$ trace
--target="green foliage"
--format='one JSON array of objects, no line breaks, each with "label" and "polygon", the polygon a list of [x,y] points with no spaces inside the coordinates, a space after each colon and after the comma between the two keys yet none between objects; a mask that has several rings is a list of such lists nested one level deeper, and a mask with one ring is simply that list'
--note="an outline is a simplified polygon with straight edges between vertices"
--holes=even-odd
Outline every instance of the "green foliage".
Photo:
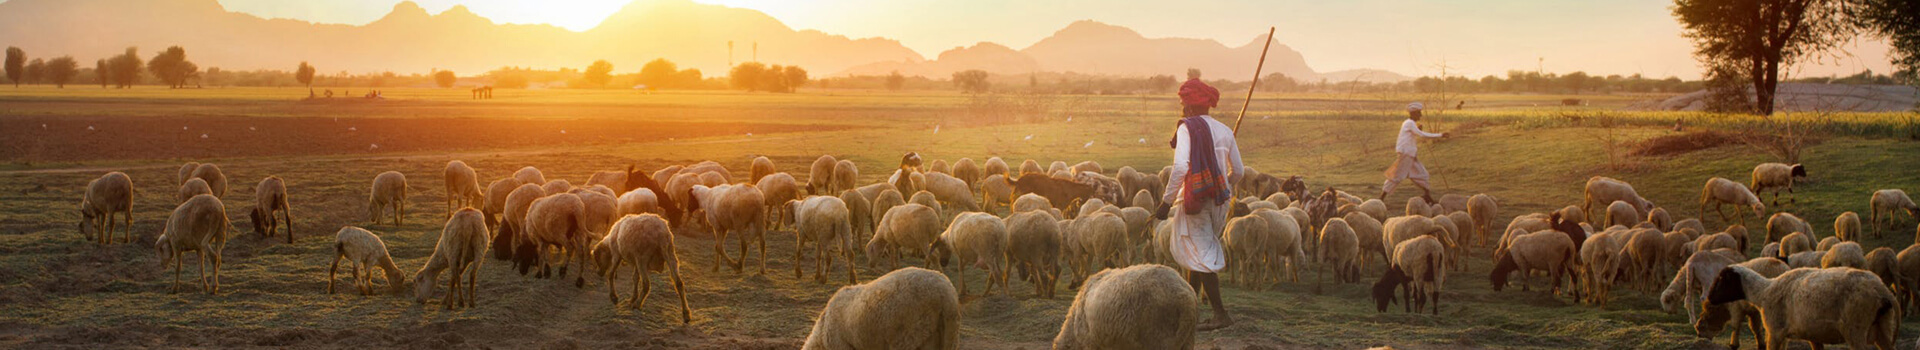
[{"label": "green foliage", "polygon": [[30,84],[34,84],[43,82],[46,71],[45,60],[36,58],[30,61],[24,68],[23,80]]},{"label": "green foliage", "polygon": [[886,78],[885,83],[887,90],[892,91],[899,91],[903,86],[906,78],[896,70],[890,73]]},{"label": "green foliage", "polygon": [[77,60],[70,56],[62,56],[47,62],[45,67],[46,71],[45,73],[47,81],[52,83],[61,88],[72,80],[79,72]]},{"label": "green foliage", "polygon": [[187,60],[185,50],[179,46],[171,46],[153,57],[148,63],[147,67],[153,75],[172,88],[178,88],[183,87],[187,80],[194,77],[198,74],[198,66]]},{"label": "green foliage", "polygon": [[7,79],[13,82],[16,87],[20,84],[24,73],[24,64],[26,59],[26,55],[23,50],[17,47],[7,47],[4,65]]},{"label": "green foliage", "polygon": [[1773,115],[1775,93],[1783,68],[1836,47],[1850,39],[1857,24],[1848,18],[1847,6],[1854,0],[1677,0],[1671,10],[1684,29],[1683,35],[1695,42],[1695,57],[1711,69],[1718,67],[1738,68],[1753,87],[1756,100],[1754,112],[1763,115]]},{"label": "green foliage", "polygon": [[[451,88],[457,80],[457,76],[452,72],[448,70],[440,70],[433,73],[435,84],[441,88]],[[523,82],[521,87],[525,87]]]},{"label": "green foliage", "polygon": [[588,66],[584,73],[583,80],[593,87],[605,87],[612,79],[613,64],[605,60],[597,60]]},{"label": "green foliage", "polygon": [[308,63],[302,60],[297,69],[295,75],[298,82],[310,88],[313,81],[316,69]]},{"label": "green foliage", "polygon": [[1894,76],[1910,84],[1920,86],[1920,0],[1859,0],[1866,6],[1861,6],[1858,17],[1864,28],[1874,35],[1886,38],[1891,47],[1891,58],[1897,70]]},{"label": "green foliage", "polygon": [[952,78],[953,83],[964,92],[971,93],[985,93],[989,91],[991,86],[988,80],[989,74],[982,70],[974,69],[953,73]]}]

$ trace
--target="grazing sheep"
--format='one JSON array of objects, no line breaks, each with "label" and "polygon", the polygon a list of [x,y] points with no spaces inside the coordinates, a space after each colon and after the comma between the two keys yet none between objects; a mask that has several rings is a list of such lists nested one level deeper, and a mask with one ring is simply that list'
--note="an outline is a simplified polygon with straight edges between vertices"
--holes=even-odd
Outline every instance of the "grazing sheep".
[{"label": "grazing sheep", "polygon": [[1394,258],[1386,273],[1372,286],[1372,294],[1379,312],[1385,312],[1390,303],[1394,301],[1393,289],[1397,287],[1401,288],[1406,312],[1412,313],[1417,309],[1423,309],[1428,301],[1433,303],[1432,313],[1437,315],[1440,288],[1445,282],[1446,270],[1440,267],[1444,260],[1445,246],[1439,239],[1424,235],[1398,243],[1394,248]]},{"label": "grazing sheep", "polygon": [[570,181],[563,179],[553,179],[542,185],[542,190],[550,194],[553,194],[571,192],[574,188]]},{"label": "grazing sheep", "polygon": [[538,184],[522,184],[506,196],[506,200],[499,226],[500,230],[493,238],[490,245],[493,249],[495,260],[507,260],[513,258],[515,254],[513,250],[515,245],[519,240],[519,236],[524,234],[527,218],[531,207],[535,201],[548,195]]},{"label": "grazing sheep", "polygon": [[941,261],[942,271],[950,253],[959,269],[955,276],[960,285],[959,294],[963,296],[969,294],[964,272],[969,265],[985,270],[986,274],[987,288],[983,296],[991,295],[994,285],[999,283],[1006,294],[1007,267],[1008,229],[1002,220],[990,214],[975,212],[969,212],[958,215],[934,243],[930,247],[936,259]]},{"label": "grazing sheep", "polygon": [[1082,203],[1074,216],[1075,218],[1084,217],[1091,214],[1091,213],[1100,211],[1105,207],[1110,205],[1103,200],[1095,198]]},{"label": "grazing sheep", "polygon": [[1404,215],[1410,216],[1432,217],[1431,206],[1425,200],[1420,197],[1410,197],[1406,202]]},{"label": "grazing sheep", "polygon": [[1699,321],[1702,304],[1697,301],[1704,297],[1708,287],[1723,268],[1742,261],[1746,258],[1741,254],[1730,249],[1718,249],[1704,250],[1687,257],[1679,271],[1660,295],[1661,306],[1663,311],[1670,313],[1676,312],[1678,308],[1685,308],[1691,324]]},{"label": "grazing sheep", "polygon": [[1874,273],[1898,293],[1900,289],[1896,284],[1901,280],[1902,271],[1898,270],[1897,253],[1889,247],[1878,247],[1865,255],[1863,264],[1860,268]]},{"label": "grazing sheep", "polygon": [[857,182],[859,176],[856,164],[850,160],[846,160],[842,159],[837,161],[833,169],[833,175],[831,189],[834,191],[841,191],[851,189],[858,187]]},{"label": "grazing sheep", "polygon": [[1701,234],[1709,232],[1705,228],[1704,224],[1698,219],[1692,218],[1675,221],[1670,230],[1671,231],[1679,231],[1687,229],[1692,229],[1692,232],[1696,234]]},{"label": "grazing sheep", "polygon": [[[1732,205],[1751,208],[1755,218],[1763,217],[1766,205],[1746,187],[1740,184],[1724,178],[1715,177],[1708,180],[1703,188],[1700,201],[1701,205],[1698,215],[1704,216],[1704,211],[1710,203],[1724,221],[1730,221],[1729,215],[1722,211],[1722,205]],[[1741,215],[1741,223],[1745,223],[1745,217]]]},{"label": "grazing sheep", "polygon": [[[489,248],[487,239],[489,235],[484,220],[484,215],[474,208],[464,208],[453,214],[445,225],[432,254],[425,265],[415,274],[412,283],[415,287],[415,301],[423,305],[431,295],[439,273],[450,270],[449,291],[443,302],[444,309],[450,310],[457,306],[473,307],[482,254]],[[459,285],[464,276],[467,284],[464,290]]]},{"label": "grazing sheep", "polygon": [[929,173],[924,184],[925,192],[929,192],[948,207],[963,211],[980,211],[980,205],[976,202],[968,183],[963,179],[941,173]]},{"label": "grazing sheep", "polygon": [[1836,217],[1834,224],[1835,236],[1844,241],[1858,241],[1861,230],[1861,223],[1860,218],[1855,212],[1847,211]]},{"label": "grazing sheep", "polygon": [[616,199],[617,215],[623,217],[627,215],[632,215],[649,213],[658,215],[663,213],[658,194],[650,189],[642,188],[637,188],[621,195]]},{"label": "grazing sheep", "polygon": [[[134,188],[129,176],[121,172],[111,172],[89,182],[79,207],[82,218],[77,227],[86,239],[92,240],[95,235],[94,231],[98,231],[99,241],[102,245],[112,243],[112,235],[118,229],[124,229],[126,242],[132,243],[131,229]],[[114,214],[121,214],[124,221],[116,223],[113,219]]]},{"label": "grazing sheep", "polygon": [[[250,219],[253,224],[255,232],[270,238],[280,228],[280,224],[284,221],[287,234],[287,241],[290,245],[294,241],[288,194],[284,181],[274,176],[269,176],[256,185],[255,196],[255,205],[249,212]],[[282,214],[280,218],[274,217],[275,212]]]},{"label": "grazing sheep", "polygon": [[[1895,284],[1901,287],[1895,290],[1901,291],[1902,305],[1911,308],[1920,309],[1920,242],[1916,243],[1901,250],[1896,256],[1896,268],[1899,278]],[[1917,309],[1916,313],[1920,313]]]},{"label": "grazing sheep", "polygon": [[351,278],[357,290],[363,295],[375,295],[372,283],[374,268],[378,268],[385,273],[387,283],[392,293],[404,292],[408,282],[404,274],[394,263],[383,241],[370,231],[355,226],[344,226],[337,233],[334,248],[334,259],[330,266],[327,287],[327,294],[334,294],[337,269],[343,259],[349,262]]},{"label": "grazing sheep", "polygon": [[1128,268],[1106,270],[1089,277],[1086,287],[1079,291],[1053,344],[1053,349],[1192,349],[1195,338],[1198,298],[1192,287],[1173,269],[1157,265],[1137,265]]},{"label": "grazing sheep", "polygon": [[[1095,190],[1092,186],[1068,180],[1055,179],[1044,175],[1025,175],[1013,181],[1014,193],[1017,197],[1027,194],[1035,194],[1045,198],[1052,206],[1063,211],[1071,211],[1073,204],[1083,202],[1095,198]],[[1020,208],[1018,201],[1015,202],[1016,210]]]},{"label": "grazing sheep", "polygon": [[405,205],[408,187],[404,174],[394,171],[387,171],[377,175],[372,184],[368,203],[369,222],[377,224],[382,216],[387,214],[390,208],[396,226],[402,225],[402,219],[405,214]]},{"label": "grazing sheep", "polygon": [[1658,287],[1657,283],[1660,278],[1664,277],[1664,272],[1660,268],[1668,264],[1665,260],[1668,255],[1667,239],[1663,233],[1655,228],[1627,230],[1627,240],[1622,253],[1624,257],[1622,268],[1635,283],[1649,292]]},{"label": "grazing sheep", "polygon": [[1383,224],[1383,246],[1390,247],[1397,247],[1402,242],[1421,236],[1432,236],[1444,243],[1453,244],[1443,228],[1431,218],[1416,216],[1402,216],[1387,219]]},{"label": "grazing sheep", "polygon": [[1488,240],[1492,235],[1491,227],[1498,214],[1498,204],[1492,196],[1484,194],[1476,194],[1468,199],[1467,210],[1473,222],[1472,228],[1474,234],[1470,244],[1476,246],[1485,246]]},{"label": "grazing sheep", "polygon": [[679,296],[684,324],[690,323],[690,313],[679,271],[679,264],[670,223],[655,214],[630,214],[622,217],[605,237],[594,245],[590,254],[596,268],[603,273],[608,289],[610,301],[617,306],[619,302],[615,281],[619,266],[630,263],[634,265],[634,294],[629,303],[634,310],[642,308],[651,290],[651,272],[666,270],[672,280],[675,293]]},{"label": "grazing sheep", "polygon": [[503,178],[492,182],[488,186],[485,201],[481,208],[490,229],[497,232],[500,224],[500,216],[505,210],[507,196],[521,185],[518,181],[511,178]]},{"label": "grazing sheep", "polygon": [[1012,212],[1043,211],[1050,208],[1054,208],[1052,202],[1047,198],[1037,194],[1028,193],[1020,196],[1012,203]]},{"label": "grazing sheep", "polygon": [[951,175],[966,183],[971,188],[972,184],[978,181],[984,176],[980,167],[976,162],[969,158],[961,158],[953,164]]},{"label": "grazing sheep", "polygon": [[1273,204],[1280,209],[1285,209],[1291,206],[1292,200],[1289,194],[1282,192],[1277,192],[1268,196],[1264,200],[1269,203]]},{"label": "grazing sheep", "polygon": [[200,194],[214,194],[207,182],[204,179],[194,178],[188,180],[180,187],[179,192],[176,197],[177,201],[182,203],[191,198]]},{"label": "grazing sheep", "polygon": [[1750,249],[1750,243],[1748,231],[1743,225],[1731,225],[1721,232],[1728,234],[1738,242],[1738,250],[1744,253]]},{"label": "grazing sheep", "polygon": [[206,181],[210,189],[215,196],[224,198],[227,193],[227,178],[222,171],[217,165],[210,163],[204,163],[198,165],[191,174],[190,178],[197,178]]},{"label": "grazing sheep", "polygon": [[1074,173],[1091,172],[1104,174],[1104,169],[1098,162],[1089,160],[1076,163],[1076,164],[1069,168],[1070,172]]},{"label": "grazing sheep", "polygon": [[1069,288],[1079,288],[1088,275],[1097,271],[1104,267],[1118,267],[1131,260],[1126,254],[1126,225],[1123,219],[1110,213],[1097,212],[1074,220],[1063,231],[1063,254],[1075,272],[1074,279],[1069,284]]},{"label": "grazing sheep", "polygon": [[1642,221],[1633,206],[1623,201],[1616,201],[1608,205],[1605,218],[1603,221],[1603,226],[1612,226],[1617,225],[1632,226]]},{"label": "grazing sheep", "polygon": [[1383,201],[1376,199],[1368,199],[1360,203],[1355,210],[1365,214],[1377,220],[1382,220],[1388,217],[1388,208]]},{"label": "grazing sheep", "polygon": [[[1128,206],[1131,207],[1142,208],[1151,210],[1159,208],[1154,197],[1150,191],[1143,189],[1135,192]],[[1279,209],[1283,207],[1281,207],[1270,202],[1267,202],[1272,208]]]},{"label": "grazing sheep", "polygon": [[1173,260],[1169,249],[1172,233],[1172,221],[1162,220],[1155,226],[1151,244],[1151,253],[1150,258],[1159,264],[1171,267],[1178,267]]},{"label": "grazing sheep", "polygon": [[192,178],[193,171],[197,169],[200,163],[194,162],[185,162],[177,173],[175,184],[184,184],[188,179]]},{"label": "grazing sheep", "polygon": [[1552,219],[1558,212],[1552,214],[1533,213],[1516,217],[1511,220],[1497,243],[1490,257],[1496,256],[1507,248],[1513,238],[1517,238],[1518,235],[1526,234],[1542,230],[1553,230]]},{"label": "grazing sheep", "polygon": [[984,162],[983,169],[983,176],[998,175],[1009,176],[1014,175],[1009,172],[1011,168],[1008,166],[1007,162],[999,157],[990,157]]},{"label": "grazing sheep", "polygon": [[1673,231],[1674,222],[1671,216],[1666,209],[1657,207],[1647,213],[1649,214],[1644,218],[1645,222],[1653,224],[1653,226],[1663,232],[1668,232]]},{"label": "grazing sheep", "polygon": [[1030,211],[1011,214],[1003,221],[1007,231],[1007,256],[1011,269],[1020,273],[1022,280],[1033,282],[1036,297],[1052,300],[1054,284],[1058,277],[1058,263],[1062,245],[1061,228],[1057,220],[1043,212]]},{"label": "grazing sheep", "polygon": [[[1789,165],[1781,163],[1761,163],[1752,170],[1750,190],[1755,193],[1771,189],[1775,197],[1770,203],[1778,207],[1779,191],[1783,189],[1789,194],[1793,193],[1793,186],[1796,179],[1808,177],[1807,171],[1804,166],[1800,164]],[[1791,197],[1789,202],[1794,203]]]},{"label": "grazing sheep", "polygon": [[924,205],[930,207],[943,214],[942,216],[945,217],[945,207],[938,201],[937,197],[930,192],[922,190],[914,193],[907,202],[911,203]]},{"label": "grazing sheep", "polygon": [[[775,173],[759,177],[756,185],[763,193],[768,212],[773,214],[767,216],[768,227],[779,227],[790,224],[798,218],[790,216],[790,212],[778,210],[778,207],[790,201],[802,199],[801,190],[797,182],[791,175],[784,173]],[[830,192],[818,196],[831,196]]]},{"label": "grazing sheep", "polygon": [[1152,174],[1139,172],[1130,166],[1126,166],[1119,169],[1116,174],[1116,178],[1121,184],[1124,193],[1136,193],[1140,191],[1147,191],[1148,195],[1151,199],[1155,199],[1160,198],[1159,191],[1164,191],[1164,187],[1160,187],[1156,188],[1157,182],[1157,178]]},{"label": "grazing sheep", "polygon": [[596,172],[590,175],[587,181],[583,184],[582,188],[591,188],[597,186],[602,186],[610,190],[616,194],[623,193],[630,189],[626,187],[631,170],[631,166],[628,170],[620,171],[602,171]]},{"label": "grazing sheep", "polygon": [[1015,178],[1016,178],[1034,174],[1044,175],[1050,172],[1040,167],[1037,161],[1030,159],[1028,159],[1022,162],[1018,176],[1009,176]]},{"label": "grazing sheep", "polygon": [[872,235],[876,219],[872,203],[867,199],[854,190],[846,190],[838,197],[847,205],[849,212],[848,222],[853,226],[849,237],[855,242],[863,242]]},{"label": "grazing sheep", "polygon": [[[1729,349],[1739,349],[1739,332],[1742,323],[1753,332],[1757,341],[1762,341],[1759,337],[1766,333],[1760,318],[1760,312],[1752,303],[1741,301],[1722,306],[1706,306],[1704,316],[1712,319],[1701,322],[1694,323],[1695,332],[1703,337],[1712,337],[1721,332],[1722,328],[1731,328],[1734,332],[1729,337],[1730,341],[1728,345]],[[1732,265],[1744,267],[1754,271],[1767,278],[1774,278],[1788,271],[1788,266],[1776,259],[1763,257]],[[1705,277],[1708,283],[1717,273]],[[1725,327],[1728,321],[1733,322],[1733,327]]]},{"label": "grazing sheep", "polygon": [[770,175],[776,172],[773,162],[768,158],[764,156],[757,156],[750,161],[750,175],[749,182],[759,183],[765,176]]},{"label": "grazing sheep", "polygon": [[911,193],[923,190],[924,174],[911,171],[903,168],[895,170],[887,179],[885,183],[892,185],[895,190],[904,193]]},{"label": "grazing sheep", "polygon": [[805,244],[808,240],[815,242],[816,258],[815,280],[819,283],[826,283],[826,275],[831,268],[832,256],[827,254],[828,246],[836,242],[842,256],[846,259],[848,284],[856,283],[854,261],[852,255],[854,242],[851,213],[845,201],[838,197],[828,196],[811,196],[801,200],[796,200],[788,205],[790,212],[782,214],[795,218],[794,228],[796,240],[794,263],[794,274],[796,279],[802,276],[802,260]]},{"label": "grazing sheep", "polygon": [[710,187],[732,183],[730,173],[727,169],[716,162],[710,161],[704,161],[688,167],[682,173],[690,173],[700,175],[702,182]]},{"label": "grazing sheep", "polygon": [[1781,258],[1791,254],[1780,254],[1781,250],[1781,243],[1777,242],[1773,243],[1769,243],[1762,247],[1759,257]]},{"label": "grazing sheep", "polygon": [[[583,205],[583,210],[579,219],[583,228],[589,236],[586,244],[590,244],[605,235],[616,221],[625,215],[620,214],[616,198],[606,192],[582,189],[577,189],[569,193],[575,194],[580,197]],[[605,189],[602,185],[594,188]]]},{"label": "grazing sheep", "polygon": [[[758,239],[761,257],[759,274],[764,275],[766,260],[765,226],[767,213],[764,193],[754,185],[724,185],[710,188],[703,185],[691,188],[686,204],[691,208],[702,208],[712,229],[715,239],[714,251],[716,260],[712,271],[718,272],[722,259],[732,266],[735,273],[741,272],[747,259],[748,239]],[[740,259],[736,261],[726,255],[724,248],[725,239],[729,233],[740,233]]]},{"label": "grazing sheep", "polygon": [[[179,276],[184,264],[180,257],[187,251],[196,251],[200,266],[200,279],[207,294],[218,294],[221,255],[228,238],[229,221],[221,201],[211,194],[201,194],[193,197],[177,206],[170,215],[163,232],[156,240],[155,249],[162,261],[163,268],[170,264],[175,265],[175,278],[170,291],[178,292]],[[208,280],[205,271],[208,259],[213,262],[213,278]]]},{"label": "grazing sheep", "polygon": [[1625,259],[1623,252],[1630,235],[1625,231],[1608,230],[1592,234],[1580,246],[1581,273],[1579,273],[1587,303],[1604,306],[1610,298],[1611,287],[1619,276],[1618,271],[1624,264]]},{"label": "grazing sheep", "polygon": [[881,217],[880,222],[872,238],[865,247],[870,267],[877,266],[882,256],[887,257],[890,262],[888,270],[898,269],[902,249],[925,258],[924,262],[931,267],[935,263],[928,248],[937,240],[942,232],[941,220],[937,211],[930,207],[918,204],[902,204],[889,208]]},{"label": "grazing sheep", "polygon": [[485,197],[481,190],[476,171],[461,160],[453,160],[448,162],[444,169],[445,183],[447,194],[447,211],[449,215],[461,207],[481,207],[485,205],[474,203],[484,201]]},{"label": "grazing sheep", "polygon": [[960,308],[957,293],[948,278],[939,272],[917,268],[908,268],[890,272],[868,283],[841,287],[827,303],[801,348],[811,350],[898,349],[937,349],[950,350],[958,348]]},{"label": "grazing sheep", "polygon": [[1899,322],[1898,303],[1893,294],[1878,277],[1866,271],[1855,269],[1800,269],[1788,271],[1775,278],[1768,278],[1744,266],[1731,266],[1722,270],[1707,293],[1706,304],[1721,305],[1738,301],[1749,301],[1759,312],[1767,336],[1762,346],[1769,349],[1785,349],[1789,339],[1806,341],[1815,344],[1845,343],[1850,349],[1862,349],[1872,346],[1882,349],[1892,349]]},{"label": "grazing sheep", "polygon": [[1135,207],[1120,208],[1118,214],[1126,223],[1127,229],[1127,241],[1125,245],[1129,255],[1133,257],[1132,262],[1138,262],[1144,257],[1143,253],[1136,253],[1140,247],[1144,247],[1151,238],[1151,227],[1154,220],[1152,212],[1148,209]]},{"label": "grazing sheep", "polygon": [[1266,233],[1269,222],[1263,215],[1248,215],[1229,219],[1220,236],[1220,242],[1229,263],[1227,270],[1233,271],[1232,282],[1248,286],[1254,290],[1260,290],[1264,285],[1273,254],[1274,238]]},{"label": "grazing sheep", "polygon": [[1560,214],[1567,219],[1583,223],[1587,222],[1588,215],[1586,215],[1587,211],[1578,206],[1567,206],[1553,213]]},{"label": "grazing sheep", "polygon": [[1829,249],[1825,250],[1826,254],[1824,254],[1820,264],[1820,268],[1831,268],[1840,267],[1861,268],[1866,265],[1865,253],[1862,247],[1858,243],[1852,242],[1842,242],[1835,245]]},{"label": "grazing sheep", "polygon": [[1552,293],[1559,294],[1562,279],[1575,266],[1579,264],[1578,253],[1571,238],[1561,232],[1551,231],[1540,231],[1516,237],[1504,254],[1497,257],[1490,279],[1494,290],[1501,291],[1508,282],[1509,275],[1514,272],[1519,272],[1522,277],[1522,291],[1530,291],[1531,271],[1541,271],[1549,275]]},{"label": "grazing sheep", "polygon": [[996,212],[996,206],[1003,204],[1010,204],[1014,200],[1012,184],[1006,180],[1005,175],[999,174],[993,174],[987,176],[980,181],[975,183],[981,193],[981,204],[985,212]]},{"label": "grazing sheep", "polygon": [[1322,228],[1318,238],[1318,248],[1315,253],[1316,261],[1320,262],[1321,268],[1316,268],[1316,281],[1315,290],[1318,294],[1319,284],[1327,267],[1333,269],[1338,283],[1348,283],[1357,282],[1359,269],[1358,260],[1361,253],[1359,245],[1359,240],[1353,229],[1344,218],[1332,218]]},{"label": "grazing sheep", "polygon": [[947,174],[951,174],[952,172],[949,163],[943,159],[936,159],[929,164],[929,172]]},{"label": "grazing sheep", "polygon": [[1815,250],[1827,250],[1834,245],[1843,242],[1835,237],[1827,237],[1821,239],[1819,243],[1817,243]]},{"label": "grazing sheep", "polygon": [[899,192],[889,187],[878,194],[871,203],[872,217],[876,219],[875,226],[877,230],[879,223],[879,219],[883,217],[892,208],[907,203],[904,196]]},{"label": "grazing sheep", "polygon": [[1916,205],[1914,201],[1901,189],[1885,189],[1874,192],[1870,200],[1870,206],[1869,221],[1875,225],[1875,237],[1877,237],[1881,229],[1888,225],[1897,225],[1897,219],[1892,215],[1898,210],[1904,209],[1911,218],[1920,218],[1920,205]]},{"label": "grazing sheep", "polygon": [[1775,242],[1792,233],[1798,232],[1807,234],[1811,239],[1811,235],[1815,233],[1811,228],[1810,224],[1794,215],[1786,212],[1780,212],[1772,215],[1767,221],[1767,242]]},{"label": "grazing sheep", "polygon": [[[586,268],[578,263],[586,260],[585,253],[591,238],[585,227],[585,205],[580,196],[572,193],[558,193],[541,198],[533,202],[525,219],[524,231],[519,234],[513,250],[517,269],[524,275],[537,268],[534,273],[535,278],[553,277],[551,266],[556,259],[549,254],[565,254],[557,259],[565,264],[559,270],[559,275],[564,278],[569,267]],[[576,279],[576,287],[584,286],[584,269]]]},{"label": "grazing sheep", "polygon": [[1594,204],[1609,205],[1616,201],[1624,201],[1633,208],[1637,216],[1644,217],[1655,205],[1639,195],[1631,184],[1620,180],[1601,176],[1594,176],[1589,179],[1585,187],[1585,198],[1581,208],[1583,212],[1591,213]]},{"label": "grazing sheep", "polygon": [[516,171],[512,177],[521,184],[532,184],[539,185],[547,183],[547,181],[544,176],[543,172],[536,168],[531,166],[526,166]]},{"label": "grazing sheep", "polygon": [[1357,264],[1363,267],[1370,265],[1373,253],[1377,253],[1384,264],[1391,264],[1391,256],[1388,251],[1389,246],[1385,245],[1383,223],[1366,214],[1357,212],[1345,215],[1343,219],[1354,231],[1360,252],[1358,256],[1359,261]]},{"label": "grazing sheep", "polygon": [[1049,173],[1064,172],[1072,172],[1071,170],[1072,168],[1063,161],[1054,161],[1049,164],[1047,171]]}]

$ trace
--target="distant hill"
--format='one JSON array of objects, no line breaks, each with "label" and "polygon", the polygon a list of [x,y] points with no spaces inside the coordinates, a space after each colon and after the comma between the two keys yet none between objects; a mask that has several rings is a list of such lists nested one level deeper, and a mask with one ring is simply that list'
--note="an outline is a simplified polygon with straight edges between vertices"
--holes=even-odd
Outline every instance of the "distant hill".
[{"label": "distant hill", "polygon": [[[654,58],[665,58],[713,76],[726,74],[729,41],[734,42],[733,62],[750,61],[758,44],[758,61],[803,66],[818,76],[845,74],[886,74],[891,72],[940,78],[960,70],[979,69],[1002,74],[1053,72],[1127,76],[1180,74],[1188,68],[1201,68],[1208,78],[1243,79],[1250,77],[1264,37],[1233,48],[1210,39],[1148,38],[1128,28],[1091,21],[1078,21],[1019,51],[990,41],[943,52],[931,60],[889,38],[852,38],[810,30],[796,30],[757,10],[695,3],[690,0],[635,0],[590,30],[577,32],[550,25],[500,24],[458,5],[434,15],[411,1],[400,2],[384,17],[364,25],[320,24],[288,19],[268,19],[224,9],[217,0],[12,0],[0,3],[0,44],[22,47],[33,57],[72,55],[84,62],[119,54],[128,46],[138,46],[145,57],[174,44],[187,48],[190,59],[207,68],[292,70],[301,60],[313,63],[322,73],[391,71],[409,73],[448,69],[467,76],[509,65],[539,68],[583,67],[596,58],[610,60],[619,71],[633,71]],[[1276,42],[1267,62],[1267,72],[1282,72],[1305,82],[1325,78],[1344,81],[1358,74],[1318,73],[1309,68],[1300,53]],[[1363,80],[1398,81],[1410,78],[1384,71],[1372,71]]]}]

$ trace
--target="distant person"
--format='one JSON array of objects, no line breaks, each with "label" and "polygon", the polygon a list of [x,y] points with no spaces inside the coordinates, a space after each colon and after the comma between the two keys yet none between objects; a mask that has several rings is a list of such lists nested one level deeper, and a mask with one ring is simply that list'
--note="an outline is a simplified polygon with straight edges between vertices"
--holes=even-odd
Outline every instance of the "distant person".
[{"label": "distant person", "polygon": [[1422,117],[1423,103],[1413,102],[1407,106],[1409,117],[1402,124],[1398,134],[1396,148],[1397,158],[1384,174],[1387,179],[1383,184],[1380,198],[1383,202],[1393,192],[1401,181],[1409,179],[1423,191],[1422,198],[1429,203],[1435,203],[1430,193],[1428,169],[1417,159],[1417,137],[1430,138],[1439,138],[1450,137],[1448,133],[1431,133],[1421,130],[1417,123]]},{"label": "distant person", "polygon": [[1232,129],[1208,115],[1211,108],[1217,106],[1219,91],[1201,81],[1199,70],[1188,70],[1188,80],[1178,89],[1183,112],[1170,146],[1175,150],[1172,171],[1157,217],[1165,219],[1171,214],[1173,235],[1169,243],[1169,250],[1175,261],[1189,271],[1189,282],[1196,292],[1201,292],[1213,309],[1213,318],[1198,325],[1197,330],[1208,331],[1228,327],[1234,323],[1223,304],[1218,273],[1226,266],[1220,238],[1230,209],[1231,183],[1235,183],[1245,171]]}]

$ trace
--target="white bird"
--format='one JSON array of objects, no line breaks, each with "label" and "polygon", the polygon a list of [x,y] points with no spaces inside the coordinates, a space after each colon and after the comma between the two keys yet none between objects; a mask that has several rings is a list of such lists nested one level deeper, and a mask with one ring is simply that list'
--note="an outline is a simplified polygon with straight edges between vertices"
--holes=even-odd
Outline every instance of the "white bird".
[{"label": "white bird", "polygon": [[380,147],[376,144],[370,144],[370,149],[377,149]]},{"label": "white bird", "polygon": [[749,132],[749,133],[744,134],[749,137],[753,136],[753,133]]},{"label": "white bird", "polygon": [[1092,141],[1090,141],[1084,145],[1083,144],[1083,148],[1090,148],[1096,142]]},{"label": "white bird", "polygon": [[186,126],[182,126],[182,130],[188,130],[188,127]]},{"label": "white bird", "polygon": [[1138,142],[1143,144],[1146,143],[1146,139],[1144,138],[1140,138],[1138,141]]},{"label": "white bird", "polygon": [[357,127],[349,127],[348,130],[351,131],[357,131]]},{"label": "white bird", "polygon": [[1272,117],[1270,116],[1263,116],[1262,119],[1265,120],[1269,119]]},{"label": "white bird", "polygon": [[1027,135],[1026,135],[1023,140],[1029,141],[1033,139],[1034,136],[1031,134]]},{"label": "white bird", "polygon": [[936,134],[940,131],[940,125],[936,125],[933,130],[933,133]]},{"label": "white bird", "polygon": [[88,128],[89,131],[93,131],[96,130],[95,127],[90,125]]},{"label": "white bird", "polygon": [[206,139],[209,138],[209,135],[205,133],[204,133],[200,136],[202,139]]},{"label": "white bird", "polygon": [[1073,117],[1070,116],[1066,118],[1067,123],[1068,122],[1071,122],[1073,118]]},{"label": "white bird", "polygon": [[558,131],[562,134],[566,134],[567,132],[567,131],[563,129],[563,130]]},{"label": "white bird", "polygon": [[47,129],[48,127],[48,125],[43,123],[41,125],[43,129]]},{"label": "white bird", "polygon": [[250,126],[249,129],[251,131],[257,131],[256,127]]}]

